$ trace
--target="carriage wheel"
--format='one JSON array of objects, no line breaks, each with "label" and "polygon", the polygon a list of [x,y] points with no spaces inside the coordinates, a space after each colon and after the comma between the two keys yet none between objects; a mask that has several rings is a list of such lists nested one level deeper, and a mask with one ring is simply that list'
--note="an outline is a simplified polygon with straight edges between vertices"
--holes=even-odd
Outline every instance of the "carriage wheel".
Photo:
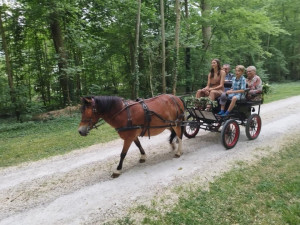
[{"label": "carriage wheel", "polygon": [[[187,121],[194,122],[192,123],[187,123],[186,127],[185,125],[184,128],[184,135],[188,138],[193,138],[198,134],[200,127],[199,122],[200,121],[196,119],[196,118],[191,115],[190,114],[187,118]],[[196,123],[197,122],[199,123]]]},{"label": "carriage wheel", "polygon": [[229,120],[227,120],[224,125],[221,132],[221,136],[222,142],[224,146],[226,149],[230,149],[234,147],[238,141],[240,132],[239,125],[235,120],[231,119]]},{"label": "carriage wheel", "polygon": [[257,138],[259,136],[261,129],[261,119],[259,115],[257,114],[253,114],[251,115],[250,115],[247,121],[245,130],[246,132],[246,136],[247,136],[249,140],[253,140]]}]

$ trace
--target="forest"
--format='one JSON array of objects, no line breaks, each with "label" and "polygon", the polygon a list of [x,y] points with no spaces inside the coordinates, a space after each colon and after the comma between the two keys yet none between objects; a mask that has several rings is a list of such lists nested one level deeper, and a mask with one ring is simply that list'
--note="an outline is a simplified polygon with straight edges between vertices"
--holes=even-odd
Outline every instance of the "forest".
[{"label": "forest", "polygon": [[237,65],[256,66],[258,74],[264,82],[300,81],[300,0],[294,0],[199,0],[58,0],[0,0],[0,117],[15,117],[20,121],[23,116],[79,104],[81,96],[100,95],[114,95],[133,99],[138,97],[147,98],[163,93],[172,93],[176,95],[193,94],[201,87],[205,86],[212,58],[219,58],[222,64],[229,63],[232,70]]}]

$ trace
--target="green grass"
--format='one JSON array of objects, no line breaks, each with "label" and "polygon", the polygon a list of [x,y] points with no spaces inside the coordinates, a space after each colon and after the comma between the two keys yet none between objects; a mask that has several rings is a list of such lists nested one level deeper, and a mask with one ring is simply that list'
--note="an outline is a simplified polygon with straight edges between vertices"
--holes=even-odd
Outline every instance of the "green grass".
[{"label": "green grass", "polygon": [[106,142],[117,138],[118,136],[114,129],[107,124],[104,125],[97,129],[91,131],[89,135],[85,137],[81,137],[78,133],[77,129],[81,118],[79,114],[74,114],[73,116],[57,118],[53,120],[48,120],[44,122],[29,122],[19,123],[2,120],[0,122],[0,167],[5,167],[18,164],[22,162],[34,161],[52,156],[66,153],[72,150],[92,145],[98,143]]},{"label": "green grass", "polygon": [[300,95],[300,82],[298,81],[296,82],[279,83],[275,83],[271,84],[271,93],[268,94],[264,96],[264,103],[267,103],[283,99],[297,95]]},{"label": "green grass", "polygon": [[[274,156],[263,159],[258,165],[252,166],[245,165],[239,169],[235,169],[225,174],[211,183],[208,191],[199,186],[191,190],[183,187],[179,193],[179,199],[178,203],[174,203],[170,206],[160,202],[153,202],[151,206],[142,205],[133,210],[134,216],[129,214],[125,218],[113,222],[113,224],[140,224],[159,225],[161,224],[180,225],[184,224],[193,225],[203,224],[208,225],[223,224],[221,225],[242,224],[264,224],[268,225],[273,224],[290,224],[295,225],[300,223],[300,153],[299,148],[300,142],[299,138]],[[138,213],[139,222],[134,219]],[[168,209],[163,213],[163,208]]]}]

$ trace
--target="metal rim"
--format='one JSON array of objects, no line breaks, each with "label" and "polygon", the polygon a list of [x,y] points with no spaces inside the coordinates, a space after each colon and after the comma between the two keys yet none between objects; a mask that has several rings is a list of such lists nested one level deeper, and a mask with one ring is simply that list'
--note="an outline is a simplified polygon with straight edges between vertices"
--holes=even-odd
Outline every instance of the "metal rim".
[{"label": "metal rim", "polygon": [[237,144],[239,137],[240,132],[239,125],[236,121],[231,119],[231,120],[226,121],[221,133],[222,142],[224,146],[226,149],[230,149],[234,147]]},{"label": "metal rim", "polygon": [[[192,138],[196,136],[198,134],[200,127],[199,123],[187,123],[185,127],[184,125],[184,135],[188,138]],[[187,118],[187,121],[198,122],[200,121],[191,115],[190,114]]]},{"label": "metal rim", "polygon": [[257,114],[251,114],[247,121],[246,128],[246,136],[251,140],[255,139],[259,136],[261,129],[261,119],[259,115]]}]

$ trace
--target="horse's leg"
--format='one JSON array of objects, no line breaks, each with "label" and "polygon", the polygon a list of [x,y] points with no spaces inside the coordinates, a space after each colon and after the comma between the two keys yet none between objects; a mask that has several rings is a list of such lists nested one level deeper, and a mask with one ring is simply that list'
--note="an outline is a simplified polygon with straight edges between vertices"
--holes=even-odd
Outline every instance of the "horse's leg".
[{"label": "horse's leg", "polygon": [[142,146],[141,145],[140,141],[139,140],[137,136],[135,140],[134,141],[134,142],[139,149],[141,154],[140,160],[139,161],[140,163],[144,163],[146,158],[146,155],[144,150]]},{"label": "horse's leg", "polygon": [[124,159],[125,159],[127,153],[130,146],[132,142],[132,140],[128,141],[130,140],[124,140],[123,148],[121,153],[120,158],[119,164],[116,171],[112,174],[112,178],[117,178],[121,173],[122,168]]},{"label": "horse's leg", "polygon": [[178,142],[178,146],[177,150],[175,154],[175,157],[178,158],[182,155],[182,141],[183,131],[183,127],[181,126],[178,127],[178,126],[174,128],[174,132],[176,133]]},{"label": "horse's leg", "polygon": [[177,136],[176,133],[172,127],[171,130],[170,128],[171,134],[169,138],[169,142],[172,148],[172,150],[175,150],[176,149],[176,145],[173,141],[176,136]]}]

